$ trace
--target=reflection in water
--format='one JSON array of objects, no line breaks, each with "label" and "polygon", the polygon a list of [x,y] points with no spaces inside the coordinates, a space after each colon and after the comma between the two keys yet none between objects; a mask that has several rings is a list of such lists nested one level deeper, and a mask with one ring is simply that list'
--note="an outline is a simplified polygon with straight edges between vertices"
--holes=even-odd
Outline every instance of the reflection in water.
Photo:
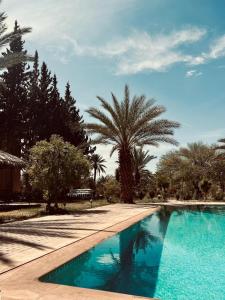
[{"label": "reflection in water", "polygon": [[154,295],[157,278],[159,264],[163,245],[163,241],[171,211],[164,209],[132,226],[121,232],[109,239],[99,244],[90,250],[52,272],[42,278],[43,281],[51,282],[68,285],[125,293],[150,297]]},{"label": "reflection in water", "polygon": [[43,277],[41,280],[60,284],[90,288],[149,297],[154,297],[169,300],[178,299],[188,299],[191,294],[193,299],[224,299],[224,286],[225,278],[224,274],[225,262],[224,244],[225,240],[224,230],[225,224],[225,213],[222,207],[193,207],[184,208],[166,207],[158,212],[99,244],[95,247]]}]

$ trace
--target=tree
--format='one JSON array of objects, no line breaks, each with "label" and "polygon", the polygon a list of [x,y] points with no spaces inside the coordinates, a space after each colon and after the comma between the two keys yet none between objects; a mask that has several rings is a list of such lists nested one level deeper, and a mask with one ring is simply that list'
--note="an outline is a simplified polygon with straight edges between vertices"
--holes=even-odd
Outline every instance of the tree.
[{"label": "tree", "polygon": [[147,191],[149,182],[151,181],[152,175],[150,171],[146,169],[147,164],[151,161],[156,158],[155,156],[151,155],[149,155],[149,151],[144,151],[142,147],[137,148],[136,146],[133,150],[133,160],[134,176],[135,186],[139,194],[143,194],[144,190]]},{"label": "tree", "polygon": [[125,95],[123,101],[119,102],[113,93],[112,96],[113,103],[112,105],[101,97],[98,97],[103,109],[103,111],[93,107],[87,110],[90,116],[97,120],[100,123],[90,123],[86,125],[91,134],[97,134],[93,141],[94,143],[107,144],[112,144],[112,148],[111,155],[114,151],[118,152],[119,160],[121,190],[121,198],[124,203],[133,203],[134,181],[133,174],[132,151],[135,146],[142,146],[147,145],[158,146],[160,142],[165,142],[167,143],[178,144],[171,136],[173,135],[173,129],[179,127],[179,123],[161,119],[157,119],[166,109],[162,106],[155,105],[153,100],[147,100],[144,95],[137,97],[136,95],[130,100],[129,90],[128,86],[125,86]]},{"label": "tree", "polygon": [[62,135],[65,139],[74,145],[80,148],[82,148],[85,154],[92,154],[95,150],[95,148],[91,148],[90,145],[88,138],[84,129],[83,118],[80,114],[79,110],[76,106],[76,100],[73,98],[69,82],[67,82],[65,91],[65,95],[63,101],[64,115],[63,116],[64,123],[62,127],[63,128]]},{"label": "tree", "polygon": [[183,199],[187,196],[185,192],[185,184],[188,184],[189,188],[189,193],[192,193],[192,182],[191,184],[192,176],[192,165],[181,157],[179,151],[171,151],[162,156],[157,166],[156,179],[157,177],[157,184],[160,191],[166,191],[168,195],[166,196],[175,196]]},{"label": "tree", "polygon": [[221,145],[217,146],[216,149],[225,150],[225,138],[218,140],[219,143],[221,143]]},{"label": "tree", "polygon": [[47,202],[47,210],[50,210],[51,203],[55,203],[56,208],[59,200],[64,199],[66,194],[73,185],[83,176],[87,176],[89,173],[90,165],[88,161],[84,156],[82,152],[68,142],[64,142],[62,138],[56,135],[52,135],[49,142],[45,140],[38,142],[30,151],[30,155],[29,164],[27,172],[29,176],[32,187],[43,192],[43,195]]},{"label": "tree", "polygon": [[96,186],[96,182],[97,172],[100,176],[101,173],[105,173],[106,166],[103,164],[106,162],[104,158],[101,155],[97,154],[93,154],[91,157],[92,169],[93,167],[94,175],[94,183]]},{"label": "tree", "polygon": [[220,150],[217,152],[219,152],[217,156],[218,159],[224,159],[225,161],[225,138],[218,140],[218,141],[220,144],[215,147],[216,150]]},{"label": "tree", "polygon": [[[0,104],[1,126],[1,148],[10,153],[21,157],[21,153],[23,145],[22,145],[26,135],[27,125],[27,117],[28,119],[27,110],[27,83],[28,79],[27,64],[24,62],[19,62],[19,63],[8,66],[6,71],[1,75],[2,81],[4,84],[0,86]],[[10,41],[9,48],[3,53],[3,57],[13,56],[18,54],[25,57],[27,53],[24,49],[24,41],[22,41],[22,31],[18,25],[16,20],[14,28],[14,36],[15,38]]]},{"label": "tree", "polygon": [[[37,135],[38,141],[45,139],[49,139],[52,134],[57,133],[55,132],[51,132],[50,129],[49,119],[51,116],[51,112],[49,109],[50,105],[49,105],[53,89],[51,73],[48,69],[48,68],[45,62],[43,62],[41,68],[39,83],[39,93],[37,105],[37,118],[35,128],[36,132],[37,130]],[[58,128],[57,124],[54,125]]]},{"label": "tree", "polygon": [[208,199],[207,198],[207,195],[212,185],[210,181],[206,179],[202,179],[204,180],[200,181],[199,185],[200,191],[201,189],[203,196],[204,194],[204,200]]},{"label": "tree", "polygon": [[212,180],[214,184],[214,185],[218,185],[223,193],[225,192],[225,160],[220,158],[220,156],[218,160],[218,157],[216,153],[216,157],[213,163],[212,167],[210,171],[210,177]]},{"label": "tree", "polygon": [[120,194],[120,188],[119,184],[113,176],[106,176],[105,180],[103,184],[103,189],[105,197],[109,200],[115,199],[116,201],[119,198]]},{"label": "tree", "polygon": [[165,179],[169,184],[170,195],[175,196],[180,199],[195,199],[206,198],[211,189],[212,183],[215,185],[219,184],[222,190],[224,185],[223,181],[225,173],[223,162],[217,159],[215,148],[215,146],[207,145],[200,142],[188,144],[187,147],[183,147],[177,151],[173,151],[166,154],[159,161],[157,168],[157,176]]},{"label": "tree", "polygon": [[206,179],[212,166],[213,162],[215,158],[215,150],[211,147],[200,142],[196,143],[194,143],[188,144],[186,148],[182,148],[179,150],[179,154],[184,161],[187,162],[191,176],[191,181],[194,188],[194,193],[193,197],[194,199],[198,199],[202,197],[201,189],[199,187],[199,183],[204,179]]},{"label": "tree", "polygon": [[36,142],[40,140],[39,137],[39,125],[40,127],[39,117],[40,105],[39,96],[40,98],[39,80],[40,73],[39,68],[39,58],[38,53],[39,52],[35,51],[33,67],[31,71],[30,69],[28,81],[28,92],[27,90],[28,97],[27,112],[29,121],[28,121],[27,125],[26,136],[24,140],[24,148],[23,152],[25,157],[28,158],[29,154],[29,149],[36,144]]},{"label": "tree", "polygon": [[48,120],[48,127],[47,138],[53,134],[57,134],[61,136],[63,136],[64,139],[69,142],[64,136],[63,133],[63,126],[65,121],[64,117],[64,113],[62,105],[63,101],[60,96],[60,94],[58,90],[58,83],[56,75],[54,74],[52,78],[51,90],[50,91],[49,98],[46,104],[47,106],[47,110],[49,115]]},{"label": "tree", "polygon": [[91,154],[96,150],[91,148],[83,124],[83,119],[76,106],[76,101],[72,96],[69,83],[67,83],[64,99],[61,97],[58,88],[57,78],[55,74],[52,76],[45,62],[41,65],[41,70],[39,70],[39,62],[37,50],[35,53],[33,69],[30,73],[28,94],[29,102],[29,106],[28,110],[30,115],[29,129],[26,143],[28,148],[33,146],[38,141],[44,139],[48,140],[52,134],[56,134],[62,136],[64,140],[69,142],[80,149],[86,154]]}]

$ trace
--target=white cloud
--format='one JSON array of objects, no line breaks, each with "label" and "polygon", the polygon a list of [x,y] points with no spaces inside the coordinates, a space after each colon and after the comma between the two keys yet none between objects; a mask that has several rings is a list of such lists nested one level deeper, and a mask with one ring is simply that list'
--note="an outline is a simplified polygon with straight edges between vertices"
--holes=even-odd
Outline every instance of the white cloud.
[{"label": "white cloud", "polygon": [[211,45],[209,54],[208,55],[209,58],[214,59],[225,56],[225,35],[222,36],[216,40],[215,40],[213,44]]},{"label": "white cloud", "polygon": [[193,70],[195,69],[191,70],[188,70],[186,73],[185,77],[189,78],[192,77],[198,77],[202,75],[202,72],[201,72],[197,70]]},{"label": "white cloud", "polygon": [[136,32],[132,35],[128,37],[110,41],[104,45],[94,46],[81,45],[77,40],[68,36],[65,39],[72,44],[75,55],[81,55],[98,57],[113,58],[117,58],[117,67],[116,74],[134,74],[145,70],[156,71],[164,71],[173,64],[181,62],[188,63],[193,60],[193,56],[182,53],[183,52],[178,48],[181,46],[199,41],[207,32],[203,29],[193,27],[186,29],[172,32],[169,34],[165,34],[151,35],[146,32]]},{"label": "white cloud", "polygon": [[193,65],[198,65],[206,63],[212,60],[219,59],[217,58],[225,57],[225,35],[222,35],[222,36],[213,41],[209,47],[209,50],[210,51],[201,53],[199,56],[194,57],[190,60],[190,64]]},{"label": "white cloud", "polygon": [[[190,53],[186,53],[180,49],[188,44],[199,42],[206,34],[206,30],[201,28],[191,27],[190,28],[172,32],[169,34],[158,34],[152,35],[146,32],[136,32],[129,36],[118,39],[113,39],[109,42],[105,44],[96,46],[85,45],[81,43],[76,39],[68,35],[64,37],[66,42],[72,45],[74,54],[80,56],[91,56],[93,57],[113,59],[116,69],[115,74],[135,74],[146,70],[151,71],[156,71],[160,72],[165,71],[171,66],[177,63],[183,63],[187,65],[197,66],[222,57],[225,57],[225,35],[224,35],[213,41],[209,47],[209,50],[198,55],[194,55]],[[195,70],[191,70],[186,72],[186,77],[199,76],[203,74]]]},{"label": "white cloud", "polygon": [[70,34],[75,38],[94,38],[101,34],[123,11],[129,9],[137,0],[113,0],[107,1],[107,5],[103,4],[102,0],[44,0],[40,1],[34,0],[21,0],[18,5],[18,0],[4,0],[1,5],[1,10],[6,11],[8,16],[7,22],[11,29],[16,18],[22,26],[31,26],[33,30],[32,34],[29,35],[29,39],[33,41],[38,41],[39,44],[48,44],[55,43],[60,46],[62,43],[62,39],[65,34]]},{"label": "white cloud", "polygon": [[192,65],[197,65],[204,64],[208,59],[209,58],[207,54],[203,53],[201,55],[197,56],[190,57],[189,64]]},{"label": "white cloud", "polygon": [[[7,21],[11,29],[16,18],[22,26],[32,26],[33,32],[26,37],[26,40],[37,43],[38,47],[43,46],[59,61],[65,64],[69,62],[74,55],[108,59],[114,66],[114,70],[116,74],[134,74],[145,71],[154,71],[161,72],[178,63],[182,63],[186,65],[199,65],[221,57],[225,57],[225,34],[217,39],[202,53],[193,55],[190,48],[183,49],[183,46],[199,42],[206,34],[205,28],[191,27],[181,30],[176,30],[169,33],[152,34],[147,32],[138,32],[125,36],[115,37],[120,27],[118,20],[121,20],[121,14],[131,8],[135,8],[139,0],[113,0],[107,1],[107,5],[103,5],[101,0],[45,0],[41,1],[31,0],[22,0],[18,6],[18,0],[4,0],[0,8],[6,11],[9,17]],[[100,42],[109,36],[106,31],[113,26],[115,34],[105,43]]]},{"label": "white cloud", "polygon": [[192,77],[196,71],[197,70],[190,70],[186,72],[186,77]]},{"label": "white cloud", "polygon": [[[161,34],[151,35],[146,32],[136,32],[128,37],[115,40],[112,40],[104,45],[94,46],[82,45],[74,38],[67,36],[65,38],[68,42],[72,44],[74,53],[75,55],[114,59],[113,62],[116,63],[116,74],[135,74],[146,70],[162,72],[167,70],[171,66],[177,63],[183,63],[187,65],[197,66],[222,57],[225,57],[225,34],[212,42],[208,51],[195,55],[182,51],[180,46],[185,46],[188,44],[199,42],[206,34],[206,30],[201,28],[191,27],[190,28],[178,31],[171,32],[169,35]],[[186,72],[186,77],[200,76],[203,73],[196,70],[191,70]]]}]

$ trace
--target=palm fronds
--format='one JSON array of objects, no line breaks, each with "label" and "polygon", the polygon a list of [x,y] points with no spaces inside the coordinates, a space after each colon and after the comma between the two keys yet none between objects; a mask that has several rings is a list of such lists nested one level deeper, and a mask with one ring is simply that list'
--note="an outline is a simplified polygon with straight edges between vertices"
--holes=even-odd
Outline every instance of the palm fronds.
[{"label": "palm fronds", "polygon": [[220,144],[215,147],[215,150],[218,150],[217,157],[217,159],[220,159],[225,160],[225,138],[223,138],[217,141],[220,143]]},{"label": "palm fronds", "polygon": [[157,146],[162,142],[173,144],[177,144],[176,140],[172,138],[174,133],[174,129],[180,127],[179,123],[162,119],[157,119],[162,113],[166,111],[165,107],[159,105],[155,105],[155,101],[151,99],[147,101],[144,95],[138,96],[140,97],[134,96],[131,100],[130,98],[128,86],[125,86],[125,95],[123,101],[119,102],[114,94],[112,94],[112,104],[101,97],[97,97],[101,103],[102,110],[92,107],[87,110],[90,116],[96,119],[97,123],[88,123],[86,126],[90,134],[94,134],[98,135],[92,140],[97,143],[107,143],[115,145],[116,144],[118,149],[122,147],[125,143],[131,150],[136,145],[140,146],[149,145]]},{"label": "palm fronds", "polygon": [[93,169],[95,169],[99,174],[101,173],[105,173],[106,166],[104,164],[106,161],[105,160],[101,155],[97,154],[93,154],[91,157],[91,161]]},{"label": "palm fronds", "polygon": [[[7,16],[4,12],[0,12],[0,50],[3,50],[4,47],[20,36],[31,32],[31,28],[29,27],[20,28],[17,32],[15,31],[7,32],[7,27],[5,22],[7,18]],[[24,61],[28,61],[33,60],[33,57],[24,53],[9,53],[0,57],[0,69],[2,69],[7,68]],[[1,0],[0,3],[1,5]]]}]

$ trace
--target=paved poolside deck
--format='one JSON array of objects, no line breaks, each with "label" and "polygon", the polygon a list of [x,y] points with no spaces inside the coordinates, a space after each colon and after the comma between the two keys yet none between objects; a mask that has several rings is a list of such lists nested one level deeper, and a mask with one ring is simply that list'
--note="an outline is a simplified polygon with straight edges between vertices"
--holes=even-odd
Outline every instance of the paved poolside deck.
[{"label": "paved poolside deck", "polygon": [[162,206],[197,206],[195,205],[202,206],[225,206],[225,202],[223,201],[207,201],[191,200],[187,200],[183,201],[172,199],[170,199],[166,202],[155,202],[151,204]]},{"label": "paved poolside deck", "polygon": [[119,231],[146,216],[154,212],[157,208],[149,205],[141,205],[113,204],[84,211],[79,214],[71,215],[49,216],[1,225],[0,230],[0,290],[2,290],[2,300],[17,299],[23,300],[27,299],[135,299],[139,299],[139,297],[120,294],[119,298],[117,294],[71,287],[42,283],[37,280],[40,276],[83,252],[95,244]]}]

